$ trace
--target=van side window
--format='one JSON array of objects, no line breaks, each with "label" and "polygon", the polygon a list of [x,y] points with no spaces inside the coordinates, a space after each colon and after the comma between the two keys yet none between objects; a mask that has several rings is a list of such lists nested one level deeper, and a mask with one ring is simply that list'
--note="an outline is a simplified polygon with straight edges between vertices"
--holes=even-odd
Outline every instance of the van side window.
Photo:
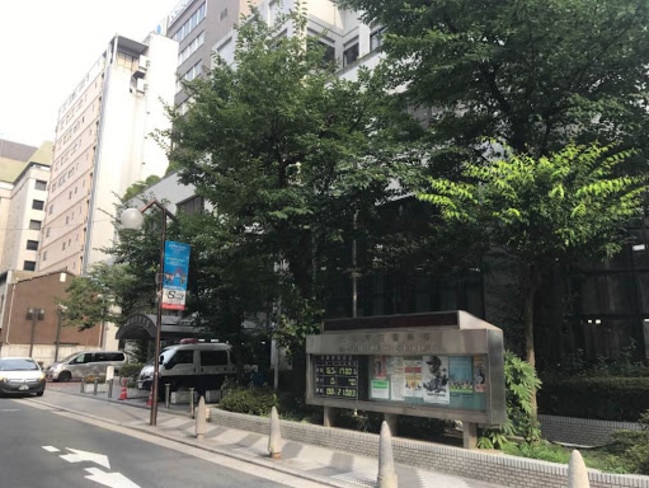
[{"label": "van side window", "polygon": [[215,366],[228,365],[228,356],[227,351],[200,351],[201,361],[202,366]]},{"label": "van side window", "polygon": [[124,359],[124,355],[123,353],[115,352],[108,352],[104,353],[104,361],[123,361]]},{"label": "van side window", "polygon": [[193,364],[193,350],[182,350],[178,351],[172,356],[167,364],[167,367],[170,368],[177,364]]}]

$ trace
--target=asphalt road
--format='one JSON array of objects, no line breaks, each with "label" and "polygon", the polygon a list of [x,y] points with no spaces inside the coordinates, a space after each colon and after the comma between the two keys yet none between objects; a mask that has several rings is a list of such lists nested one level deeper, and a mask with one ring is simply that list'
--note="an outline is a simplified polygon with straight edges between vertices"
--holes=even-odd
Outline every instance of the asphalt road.
[{"label": "asphalt road", "polygon": [[64,487],[69,488],[110,487],[114,488],[213,487],[304,487],[305,481],[280,473],[212,454],[207,455],[204,451],[145,434],[130,432],[117,426],[113,427],[100,426],[91,420],[37,404],[25,399],[0,398],[0,485],[5,487],[26,488]]}]

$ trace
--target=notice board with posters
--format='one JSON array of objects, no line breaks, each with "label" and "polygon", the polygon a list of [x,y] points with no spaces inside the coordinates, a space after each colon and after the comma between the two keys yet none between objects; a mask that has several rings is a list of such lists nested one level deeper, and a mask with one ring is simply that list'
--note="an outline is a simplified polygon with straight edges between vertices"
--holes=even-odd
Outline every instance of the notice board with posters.
[{"label": "notice board with posters", "polygon": [[342,319],[326,322],[321,334],[307,337],[307,403],[319,405],[439,418],[455,419],[491,425],[500,425],[506,418],[504,371],[504,349],[501,330],[463,311]]}]

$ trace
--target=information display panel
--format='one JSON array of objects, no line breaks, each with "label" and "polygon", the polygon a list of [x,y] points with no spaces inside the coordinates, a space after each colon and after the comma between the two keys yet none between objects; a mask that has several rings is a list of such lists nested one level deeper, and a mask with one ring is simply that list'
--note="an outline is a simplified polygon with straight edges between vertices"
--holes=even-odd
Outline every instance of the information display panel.
[{"label": "information display panel", "polygon": [[355,356],[337,355],[323,355],[314,357],[315,387],[315,396],[320,397],[348,399],[353,400],[358,398],[359,359]]}]

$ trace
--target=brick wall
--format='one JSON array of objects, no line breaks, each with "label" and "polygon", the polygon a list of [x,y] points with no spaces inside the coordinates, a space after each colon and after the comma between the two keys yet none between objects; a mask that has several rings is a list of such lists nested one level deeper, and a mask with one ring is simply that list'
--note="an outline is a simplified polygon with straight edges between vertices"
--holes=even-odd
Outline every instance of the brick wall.
[{"label": "brick wall", "polygon": [[[473,478],[514,488],[554,488],[565,486],[567,482],[567,465],[538,461],[481,451],[475,451],[429,443],[397,438],[392,441],[395,462],[449,474]],[[281,438],[370,457],[378,457],[379,435],[282,420],[280,424]],[[213,409],[211,419],[213,423],[232,428],[268,435],[270,428],[270,419],[228,412],[218,409]],[[590,488],[649,488],[649,476],[616,475],[589,471]]]}]

